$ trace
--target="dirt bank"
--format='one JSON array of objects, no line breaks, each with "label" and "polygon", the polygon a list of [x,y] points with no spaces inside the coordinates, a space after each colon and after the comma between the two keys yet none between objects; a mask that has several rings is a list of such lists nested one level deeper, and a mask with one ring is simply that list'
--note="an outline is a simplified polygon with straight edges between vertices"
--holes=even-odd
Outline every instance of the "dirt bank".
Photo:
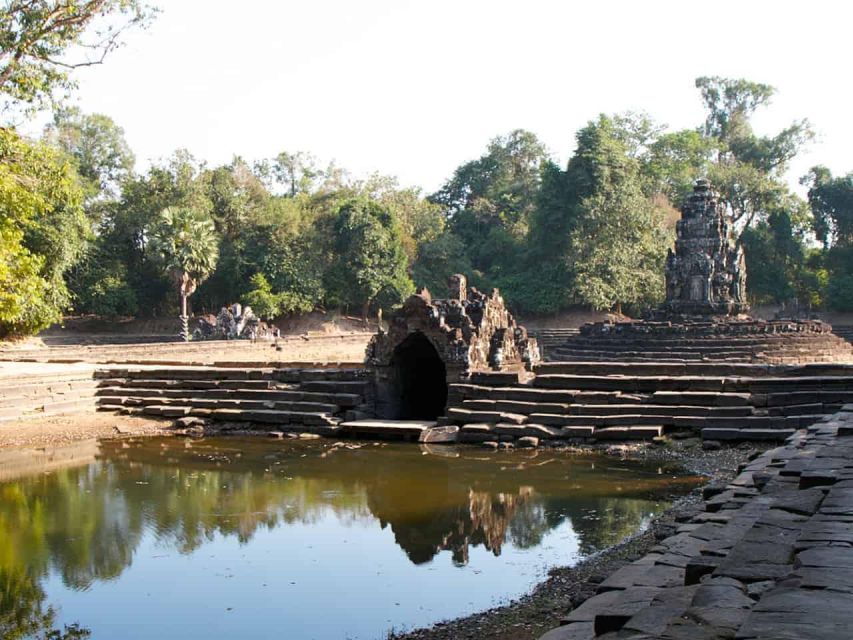
[{"label": "dirt bank", "polygon": [[170,423],[141,417],[124,416],[102,413],[85,413],[6,422],[0,424],[0,449],[15,447],[40,447],[62,445],[94,438],[108,438],[147,435],[164,435],[171,432]]}]

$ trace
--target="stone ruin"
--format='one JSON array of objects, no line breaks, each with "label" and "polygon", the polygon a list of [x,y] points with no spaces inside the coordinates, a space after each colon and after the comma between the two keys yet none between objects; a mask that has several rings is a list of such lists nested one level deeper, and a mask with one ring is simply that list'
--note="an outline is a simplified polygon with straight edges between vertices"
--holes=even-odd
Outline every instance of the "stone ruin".
[{"label": "stone ruin", "polygon": [[272,339],[278,336],[278,329],[269,326],[254,314],[250,306],[243,307],[238,302],[228,307],[223,307],[217,316],[211,321],[204,317],[199,318],[198,325],[193,334],[193,340]]},{"label": "stone ruin", "polygon": [[778,319],[767,321],[747,316],[745,256],[741,248],[732,246],[730,222],[724,206],[707,179],[699,179],[695,183],[693,192],[682,207],[682,218],[678,221],[675,251],[670,250],[665,266],[666,299],[661,307],[651,312],[647,319],[638,321],[589,323],[581,327],[578,335],[569,338],[548,353],[549,359],[567,361],[666,361],[719,360],[781,364],[803,364],[815,362],[848,362],[852,359],[850,346],[832,333],[832,326],[817,320]]},{"label": "stone ruin", "polygon": [[429,291],[423,288],[407,299],[400,309],[389,317],[387,332],[381,329],[370,341],[366,354],[366,364],[376,374],[377,416],[392,419],[432,419],[443,414],[447,398],[447,383],[457,381],[474,371],[521,371],[531,368],[541,359],[536,339],[529,337],[525,328],[517,324],[497,290],[488,295],[468,286],[465,275],[450,276],[448,298],[434,300]]},{"label": "stone ruin", "polygon": [[746,300],[746,268],[742,247],[733,247],[730,238],[730,228],[725,206],[706,179],[699,179],[695,183],[693,192],[682,207],[682,218],[677,222],[675,250],[669,249],[665,270],[666,286],[666,300],[662,310],[669,315],[728,316],[745,312],[748,308]]}]

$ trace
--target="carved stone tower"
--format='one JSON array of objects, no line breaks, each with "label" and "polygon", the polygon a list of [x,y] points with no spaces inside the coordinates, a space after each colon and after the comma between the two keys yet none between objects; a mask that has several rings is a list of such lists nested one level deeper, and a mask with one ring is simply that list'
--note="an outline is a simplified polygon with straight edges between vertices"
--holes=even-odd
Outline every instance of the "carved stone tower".
[{"label": "carved stone tower", "polygon": [[700,179],[695,182],[693,192],[682,207],[682,219],[678,221],[676,231],[677,235],[675,252],[670,250],[666,265],[666,300],[663,310],[669,314],[709,316],[733,315],[745,312],[748,308],[746,300],[746,270],[742,248],[734,248],[730,241],[730,230],[725,208],[707,179]]}]

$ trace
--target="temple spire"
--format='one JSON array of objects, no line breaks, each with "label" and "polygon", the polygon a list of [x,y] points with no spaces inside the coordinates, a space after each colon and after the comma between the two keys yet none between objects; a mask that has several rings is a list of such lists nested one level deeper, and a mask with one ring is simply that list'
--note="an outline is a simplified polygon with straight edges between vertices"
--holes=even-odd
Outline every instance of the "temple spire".
[{"label": "temple spire", "polygon": [[747,310],[746,293],[746,271],[743,252],[740,247],[734,247],[730,239],[730,226],[725,206],[706,178],[695,180],[693,192],[682,207],[682,218],[677,222],[675,251],[670,250],[666,264],[666,299],[664,310],[669,314],[711,316],[740,314]]}]

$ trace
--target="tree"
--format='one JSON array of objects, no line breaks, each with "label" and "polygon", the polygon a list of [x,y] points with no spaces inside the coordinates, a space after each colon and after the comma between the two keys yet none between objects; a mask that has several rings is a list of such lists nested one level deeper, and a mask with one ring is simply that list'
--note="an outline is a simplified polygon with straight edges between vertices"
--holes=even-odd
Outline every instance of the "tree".
[{"label": "tree", "polygon": [[417,249],[417,256],[412,265],[412,280],[417,287],[425,287],[438,297],[443,296],[450,276],[459,273],[475,276],[471,283],[480,286],[468,257],[464,243],[451,230],[446,230],[434,238],[419,243]]},{"label": "tree", "polygon": [[607,186],[583,201],[584,214],[572,236],[572,256],[571,260],[576,296],[594,309],[622,311],[622,305],[630,305],[636,310],[661,301],[663,290],[663,265],[667,248],[673,239],[663,224],[662,212],[642,192],[638,184],[628,179],[623,184]]},{"label": "tree", "polygon": [[834,178],[828,168],[815,165],[800,183],[809,187],[808,200],[814,215],[814,231],[819,241],[827,248],[835,244],[853,246],[853,172]]},{"label": "tree", "polygon": [[457,168],[452,177],[429,200],[441,206],[452,230],[466,246],[473,268],[481,272],[510,272],[515,269],[514,258],[522,249],[531,216],[535,210],[543,164],[549,160],[546,149],[532,132],[516,130],[506,136],[498,137],[490,142],[484,155]]},{"label": "tree", "polygon": [[663,265],[667,248],[672,244],[672,235],[664,223],[663,211],[643,192],[643,180],[638,160],[632,156],[619,130],[619,122],[601,115],[598,120],[590,123],[578,133],[578,149],[568,166],[568,188],[572,194],[575,223],[572,233],[568,259],[573,276],[575,294],[580,301],[600,310],[615,308],[619,312],[623,303],[639,308],[660,300],[663,289]]},{"label": "tree", "polygon": [[853,311],[853,172],[842,176],[834,177],[826,167],[818,166],[813,168],[800,182],[809,187],[808,200],[814,215],[813,226],[816,236],[823,244],[826,269],[828,273],[827,300],[832,308],[842,311]]},{"label": "tree", "polygon": [[0,308],[0,335],[25,334],[37,331],[60,319],[62,313],[69,305],[71,299],[63,277],[82,256],[88,237],[88,230],[82,206],[82,195],[70,166],[52,149],[43,144],[30,142],[8,129],[0,129],[0,252],[4,266],[0,270],[0,279],[3,283]]},{"label": "tree", "polygon": [[271,320],[280,314],[280,302],[277,296],[273,293],[269,283],[262,273],[256,273],[250,280],[252,289],[245,295],[244,300],[246,305],[250,306],[255,314],[262,319],[267,320]]},{"label": "tree", "polygon": [[398,222],[388,210],[377,203],[363,198],[347,200],[339,207],[332,225],[334,260],[326,274],[327,290],[331,301],[342,306],[361,306],[362,316],[366,321],[371,306],[381,297],[386,306],[397,304],[413,291],[414,287],[407,273],[407,263]]},{"label": "tree", "polygon": [[88,199],[99,197],[113,198],[119,196],[121,183],[127,179],[132,173],[135,161],[134,155],[124,137],[124,131],[110,117],[99,114],[85,114],[76,108],[65,108],[55,111],[53,123],[46,128],[44,137],[49,143],[58,148],[72,158],[77,172],[84,184],[84,191]]},{"label": "tree", "polygon": [[294,197],[298,194],[312,192],[316,180],[322,177],[322,171],[317,168],[315,158],[306,152],[297,152],[293,153],[281,152],[274,158],[272,166],[273,174],[278,182],[284,186],[288,195]]},{"label": "tree", "polygon": [[[128,28],[147,24],[154,14],[152,9],[138,0],[6,0],[0,11],[0,91],[6,98],[5,109],[20,105],[31,109],[43,106],[45,102],[52,101],[56,92],[73,88],[74,84],[69,72],[80,67],[101,64],[110,53],[120,46],[122,35]],[[67,53],[73,50],[87,53],[80,59],[68,58]]]},{"label": "tree", "polygon": [[776,91],[772,86],[740,79],[730,79],[713,76],[704,76],[696,79],[695,84],[700,91],[707,113],[704,128],[704,135],[727,143],[752,134],[749,118],[757,108],[768,103]]},{"label": "tree", "polygon": [[759,137],[754,134],[750,118],[757,109],[768,104],[776,91],[772,86],[745,80],[716,77],[699,77],[695,84],[700,90],[707,114],[703,134],[716,143],[717,155],[716,163],[709,168],[709,177],[731,210],[733,222],[738,232],[738,244],[743,230],[762,220],[766,220],[770,210],[788,197],[788,190],[782,178],[790,162],[803,146],[814,138],[814,133],[807,120],[796,121],[774,136]]},{"label": "tree", "polygon": [[[162,267],[161,261],[150,245],[155,228],[160,222],[158,212],[170,207],[187,207],[206,214],[213,209],[205,184],[201,177],[205,169],[187,151],[177,151],[164,163],[154,165],[143,175],[132,175],[123,182],[121,197],[117,200],[102,203],[95,245],[75,273],[72,281],[75,295],[87,312],[97,312],[88,303],[98,296],[89,295],[91,288],[105,288],[100,284],[106,278],[120,275],[132,291],[139,309],[145,314],[155,315],[174,311],[169,304],[174,304],[169,296],[172,286]],[[116,288],[116,283],[103,283],[107,290]]]},{"label": "tree", "polygon": [[215,233],[213,221],[204,213],[188,207],[175,207],[165,209],[161,212],[159,225],[155,228],[153,240],[158,251],[162,257],[164,270],[177,282],[181,303],[182,337],[189,341],[187,299],[206,278],[214,271],[218,257],[218,239]]},{"label": "tree", "polygon": [[666,196],[671,204],[678,206],[692,193],[693,183],[698,177],[706,176],[719,149],[719,141],[712,137],[704,137],[700,131],[688,129],[674,132],[664,133],[650,144],[648,156],[642,159],[642,170],[649,182],[649,190]]}]

